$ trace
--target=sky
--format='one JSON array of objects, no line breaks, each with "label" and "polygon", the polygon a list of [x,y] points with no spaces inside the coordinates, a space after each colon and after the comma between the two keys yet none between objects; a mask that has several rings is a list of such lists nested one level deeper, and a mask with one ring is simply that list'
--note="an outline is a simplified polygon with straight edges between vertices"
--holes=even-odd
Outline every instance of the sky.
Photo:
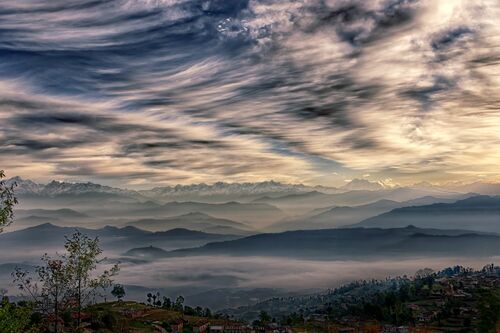
[{"label": "sky", "polygon": [[344,0],[44,0],[0,0],[0,167],[9,174],[39,180],[86,180],[129,187],[223,181],[260,181],[272,179],[284,182],[329,185],[338,185],[354,177],[396,183],[500,180],[500,13],[500,3],[495,0]]}]

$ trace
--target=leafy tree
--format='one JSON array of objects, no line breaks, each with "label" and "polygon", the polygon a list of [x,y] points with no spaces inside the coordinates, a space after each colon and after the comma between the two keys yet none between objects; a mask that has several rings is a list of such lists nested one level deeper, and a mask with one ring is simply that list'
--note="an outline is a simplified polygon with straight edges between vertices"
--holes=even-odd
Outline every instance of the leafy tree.
[{"label": "leafy tree", "polygon": [[176,310],[181,311],[183,310],[183,306],[184,300],[185,300],[183,296],[178,296],[175,302],[175,308]]},{"label": "leafy tree", "polygon": [[152,294],[152,299],[153,303],[152,301],[153,306],[156,306],[157,305],[157,301],[155,300],[159,299],[160,295],[160,293],[158,292],[154,293],[156,294]]},{"label": "leafy tree", "polygon": [[434,274],[434,270],[433,270],[430,268],[422,268],[424,269],[419,269],[415,274],[415,278],[419,279],[423,279],[430,276]]},{"label": "leafy tree", "polygon": [[196,306],[195,311],[197,316],[201,316],[199,317],[203,316],[203,308],[199,306]]},{"label": "leafy tree", "polygon": [[96,272],[99,264],[105,259],[100,259],[103,250],[99,247],[99,241],[97,237],[93,239],[83,234],[77,230],[72,236],[66,238],[65,248],[67,253],[64,256],[66,268],[71,276],[72,287],[74,291],[74,295],[77,305],[78,318],[77,319],[78,327],[80,327],[82,305],[88,302],[89,297],[96,294],[100,291],[104,291],[112,285],[112,277],[118,274],[119,266],[116,264],[109,269],[104,270],[100,273]]},{"label": "leafy tree", "polygon": [[18,202],[16,197],[14,193],[14,188],[18,184],[14,183],[8,186],[4,179],[5,178],[5,174],[3,170],[0,170],[0,234],[3,230],[3,227],[7,226],[12,223],[14,216],[13,208]]},{"label": "leafy tree", "polygon": [[164,296],[163,299],[163,301],[162,308],[166,309],[170,309],[172,306],[172,302],[170,298]]},{"label": "leafy tree", "polygon": [[115,284],[111,292],[112,295],[118,299],[118,301],[121,301],[123,297],[124,297],[126,293],[124,288],[122,285],[118,284]]},{"label": "leafy tree", "polygon": [[69,304],[71,292],[70,283],[71,278],[66,269],[64,261],[60,258],[53,258],[45,254],[41,259],[42,265],[37,266],[34,271],[36,275],[36,280],[32,277],[30,272],[16,268],[13,274],[14,280],[20,290],[27,292],[32,299],[34,303],[41,311],[47,315],[53,314],[56,320],[55,325],[56,332],[60,331],[58,321],[63,310],[67,308]]},{"label": "leafy tree", "polygon": [[270,315],[265,311],[260,311],[259,316],[259,320],[262,325],[266,325],[270,323],[272,319]]},{"label": "leafy tree", "polygon": [[28,293],[35,303],[46,315],[53,314],[56,319],[56,333],[58,329],[57,321],[63,311],[76,304],[78,317],[77,324],[79,329],[82,305],[87,303],[90,295],[95,295],[100,289],[104,290],[112,284],[112,277],[118,273],[118,266],[114,265],[111,269],[104,270],[99,274],[95,272],[102,261],[99,257],[102,252],[98,244],[98,239],[91,239],[77,231],[70,237],[66,239],[65,248],[67,252],[54,258],[45,254],[41,259],[42,265],[38,266],[31,272],[17,268],[13,274],[14,280],[20,290]]}]

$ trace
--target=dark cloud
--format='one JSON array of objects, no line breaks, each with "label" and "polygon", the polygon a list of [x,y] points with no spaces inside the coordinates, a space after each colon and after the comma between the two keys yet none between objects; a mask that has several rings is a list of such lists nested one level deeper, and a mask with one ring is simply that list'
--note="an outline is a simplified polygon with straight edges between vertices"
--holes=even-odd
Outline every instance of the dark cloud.
[{"label": "dark cloud", "polygon": [[441,34],[432,40],[431,43],[432,48],[437,51],[450,46],[454,43],[463,38],[472,34],[473,34],[473,30],[467,27],[460,26],[462,27],[457,27],[447,31]]},{"label": "dark cloud", "polygon": [[[159,179],[187,179],[205,181],[208,173],[235,179],[281,177],[286,180],[301,181],[326,165],[342,165],[351,170],[418,170],[425,172],[430,163],[448,164],[455,170],[457,160],[468,161],[464,166],[476,161],[468,156],[456,156],[458,152],[483,151],[484,144],[470,148],[470,143],[482,141],[497,142],[496,119],[489,118],[496,103],[498,57],[494,54],[498,25],[493,22],[499,6],[408,0],[361,1],[275,0],[99,1],[70,0],[63,2],[18,0],[0,7],[0,117],[4,125],[0,129],[0,153],[5,161],[14,154],[19,164],[47,165],[50,172],[75,175],[102,174],[122,176],[118,169],[137,169],[130,178],[142,175]],[[472,107],[484,117],[463,131]],[[449,131],[440,124],[451,122]],[[441,135],[433,135],[439,127]]]},{"label": "dark cloud", "polygon": [[435,96],[441,93],[445,93],[455,87],[455,85],[453,82],[442,76],[438,76],[433,79],[433,83],[431,85],[427,86],[409,89],[409,90],[402,92],[402,94],[410,98],[414,99],[420,103],[423,111],[428,111],[432,105],[432,101]]}]

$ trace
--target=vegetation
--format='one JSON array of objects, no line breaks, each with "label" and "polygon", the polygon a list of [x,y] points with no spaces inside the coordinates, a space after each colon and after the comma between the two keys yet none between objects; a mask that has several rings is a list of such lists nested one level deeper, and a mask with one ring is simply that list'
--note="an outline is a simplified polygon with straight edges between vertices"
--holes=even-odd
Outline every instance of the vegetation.
[{"label": "vegetation", "polygon": [[10,303],[7,297],[3,297],[0,306],[0,332],[5,333],[16,333],[20,332],[33,333],[40,332],[39,325],[34,322],[35,316],[32,315],[33,311],[33,307],[27,303],[16,304]]},{"label": "vegetation", "polygon": [[35,306],[35,310],[43,314],[50,324],[55,325],[55,332],[62,330],[63,314],[68,314],[77,321],[74,323],[76,331],[81,327],[82,310],[83,306],[89,303],[90,296],[98,296],[112,285],[112,278],[118,273],[119,267],[115,265],[108,269],[101,269],[100,273],[96,273],[103,259],[99,258],[102,252],[98,244],[98,238],[92,239],[76,231],[72,236],[66,239],[65,248],[67,252],[54,258],[46,254],[41,258],[42,264],[36,267],[34,272],[17,268],[13,274],[14,281],[20,290],[26,293],[30,298]]},{"label": "vegetation", "polygon": [[118,299],[118,301],[121,301],[122,299],[126,294],[125,290],[123,286],[119,284],[115,284],[111,292],[112,295]]},{"label": "vegetation", "polygon": [[16,197],[14,193],[14,189],[16,185],[15,183],[11,184],[10,186],[6,184],[5,179],[4,181],[5,175],[4,170],[0,170],[0,233],[3,231],[3,227],[7,226],[12,223],[14,216],[13,208],[18,202]]},{"label": "vegetation", "polygon": [[459,266],[448,268],[437,273],[427,269],[418,271],[413,279],[404,277],[382,281],[367,281],[352,283],[332,292],[327,303],[309,304],[306,311],[294,312],[282,318],[281,323],[303,328],[315,324],[324,328],[331,325],[355,327],[359,328],[368,323],[376,323],[391,327],[408,326],[440,332],[478,332],[483,333],[496,332],[500,324],[500,267],[488,265],[481,270],[477,271]]}]

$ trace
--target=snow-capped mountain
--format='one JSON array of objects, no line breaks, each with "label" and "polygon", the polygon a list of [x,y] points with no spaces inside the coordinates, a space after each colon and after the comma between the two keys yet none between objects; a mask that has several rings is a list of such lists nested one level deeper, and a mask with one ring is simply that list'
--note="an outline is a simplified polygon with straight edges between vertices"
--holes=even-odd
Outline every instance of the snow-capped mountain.
[{"label": "snow-capped mountain", "polygon": [[149,190],[139,191],[142,195],[150,197],[172,197],[190,195],[196,194],[200,196],[221,195],[245,195],[269,193],[302,193],[311,191],[315,188],[299,184],[285,184],[273,181],[263,181],[265,182],[249,183],[235,183],[217,182],[213,184],[208,184],[204,183],[188,185],[178,185],[174,186],[158,187]]},{"label": "snow-capped mountain", "polygon": [[356,190],[362,190],[375,191],[385,189],[386,187],[382,184],[378,182],[372,182],[368,180],[364,179],[354,179],[349,182],[343,186],[342,185],[341,189],[349,191]]},{"label": "snow-capped mountain", "polygon": [[79,195],[91,193],[99,193],[114,194],[127,197],[137,197],[141,195],[135,191],[111,187],[89,182],[81,183],[73,183],[54,180],[47,184],[39,184],[29,180],[23,179],[20,177],[13,177],[7,181],[7,184],[16,184],[15,191],[16,194],[21,196],[26,195],[32,195],[48,197],[55,197],[63,195]]},{"label": "snow-capped mountain", "polygon": [[10,186],[15,184],[16,186],[15,191],[17,195],[36,194],[40,194],[44,187],[44,185],[36,183],[31,180],[25,180],[18,176],[6,180],[6,185]]},{"label": "snow-capped mountain", "polygon": [[[112,187],[89,182],[79,183],[74,183],[54,180],[46,184],[40,184],[18,177],[14,177],[7,181],[9,184],[16,183],[16,193],[21,196],[26,195],[31,195],[49,197],[55,197],[67,195],[80,195],[92,193],[103,193],[136,198],[149,199],[163,199],[184,197],[191,196],[203,197],[214,196],[240,196],[273,193],[289,194],[294,193],[303,193],[313,191],[318,188],[297,184],[285,184],[273,181],[267,181],[255,183],[235,183],[217,182],[213,184],[205,184],[179,185],[162,187],[158,187],[148,190],[135,191],[131,190]],[[321,189],[326,191],[330,190],[334,191],[334,188],[321,187]]]}]

